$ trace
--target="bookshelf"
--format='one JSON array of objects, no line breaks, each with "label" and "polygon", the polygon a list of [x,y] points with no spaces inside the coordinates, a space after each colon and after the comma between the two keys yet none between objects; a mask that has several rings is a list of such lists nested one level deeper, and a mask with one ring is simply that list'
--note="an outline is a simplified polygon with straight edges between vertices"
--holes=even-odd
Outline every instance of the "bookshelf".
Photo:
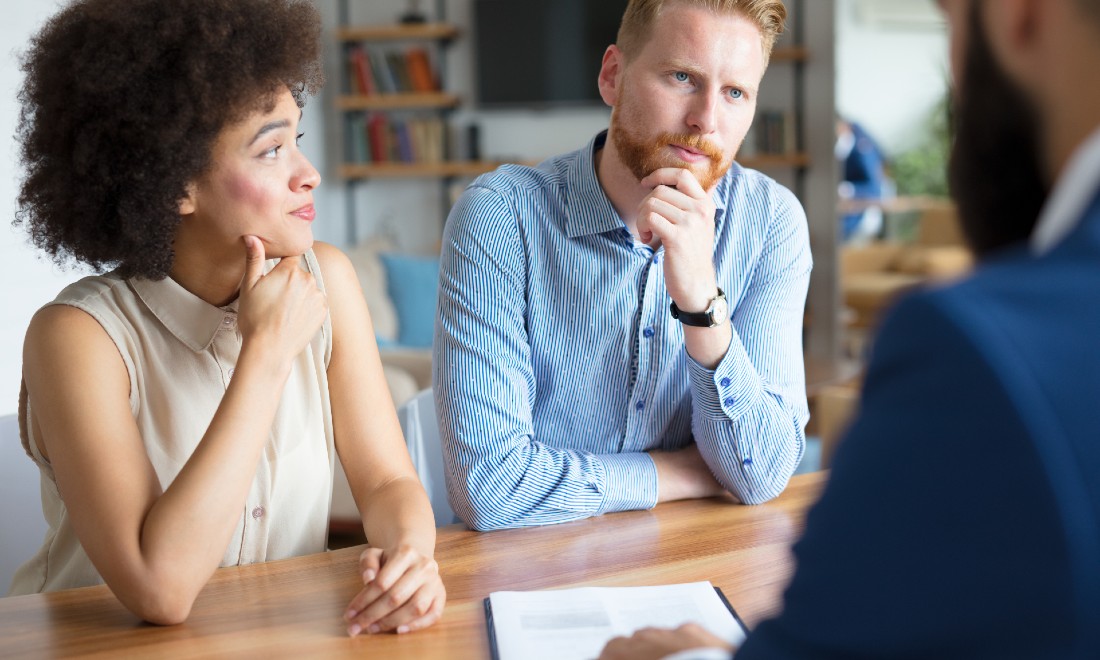
[{"label": "bookshelf", "polygon": [[404,92],[402,93],[341,95],[336,101],[337,108],[343,110],[389,110],[426,108],[445,109],[456,108],[461,102],[457,95],[441,92]]},{"label": "bookshelf", "polygon": [[789,169],[796,172],[794,185],[796,194],[802,199],[802,174],[811,164],[811,159],[804,149],[802,107],[804,97],[801,93],[803,69],[810,58],[810,50],[802,45],[776,46],[770,58],[769,71],[776,67],[789,66],[791,70],[791,81],[794,97],[789,108],[759,107],[751,130],[737,162],[746,167],[765,170]]},{"label": "bookshelf", "polygon": [[338,169],[341,177],[351,180],[358,180],[376,178],[434,178],[472,177],[494,169],[503,163],[491,161],[443,161],[431,163],[391,163],[345,164]]},{"label": "bookshelf", "polygon": [[[338,24],[333,36],[341,48],[342,93],[335,99],[335,106],[342,116],[344,154],[337,170],[349,189],[347,196],[347,241],[352,245],[357,242],[357,217],[352,186],[373,179],[439,179],[444,189],[455,177],[472,177],[494,169],[501,164],[495,161],[463,160],[452,152],[448,116],[463,103],[458,94],[447,91],[445,59],[447,46],[461,34],[458,27],[445,21],[442,3],[437,3],[435,22],[361,25],[349,24],[348,0],[341,0]],[[414,57],[423,60],[415,64],[419,71],[414,71]]]}]

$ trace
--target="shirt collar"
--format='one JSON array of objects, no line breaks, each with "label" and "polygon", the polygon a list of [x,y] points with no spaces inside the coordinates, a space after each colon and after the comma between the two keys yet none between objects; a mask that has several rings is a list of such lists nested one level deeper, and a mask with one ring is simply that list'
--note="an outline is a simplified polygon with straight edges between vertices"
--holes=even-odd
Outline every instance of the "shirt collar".
[{"label": "shirt collar", "polygon": [[159,280],[132,278],[127,281],[141,300],[168,331],[194,352],[201,352],[208,348],[227,317],[235,316],[238,302],[234,301],[224,308],[211,305],[188,291],[168,276]]},{"label": "shirt collar", "polygon": [[[595,136],[568,166],[566,177],[568,192],[565,199],[566,231],[570,238],[625,229],[625,225],[599,183],[595,168],[595,153],[606,143],[607,133],[606,128]],[[740,166],[735,162],[713,191],[712,198],[716,207],[716,230],[720,232],[729,195],[730,181],[740,170]]]},{"label": "shirt collar", "polygon": [[1043,208],[1030,240],[1030,246],[1033,253],[1041,255],[1049,252],[1078,225],[1090,202],[1095,198],[1100,170],[1100,129],[1097,129],[1077,148]]}]

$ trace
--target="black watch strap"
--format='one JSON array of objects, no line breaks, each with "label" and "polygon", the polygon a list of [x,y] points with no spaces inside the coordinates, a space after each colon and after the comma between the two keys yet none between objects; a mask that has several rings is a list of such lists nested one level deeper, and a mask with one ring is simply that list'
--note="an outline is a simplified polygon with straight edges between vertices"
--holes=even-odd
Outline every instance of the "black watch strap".
[{"label": "black watch strap", "polygon": [[670,303],[670,312],[673,318],[678,320],[685,325],[697,327],[713,327],[721,323],[721,320],[714,318],[715,307],[714,302],[720,299],[724,302],[724,293],[721,288],[718,288],[716,297],[712,300],[712,304],[704,312],[686,312],[679,309],[674,301]]}]

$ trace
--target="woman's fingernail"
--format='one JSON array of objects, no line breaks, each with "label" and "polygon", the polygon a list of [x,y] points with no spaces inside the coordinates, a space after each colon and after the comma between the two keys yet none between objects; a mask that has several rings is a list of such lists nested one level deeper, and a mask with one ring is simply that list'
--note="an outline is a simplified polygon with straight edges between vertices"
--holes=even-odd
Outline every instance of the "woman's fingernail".
[{"label": "woman's fingernail", "polygon": [[371,624],[368,629],[369,634],[374,634],[379,633],[381,629],[379,625],[377,624]]},{"label": "woman's fingernail", "polygon": [[349,636],[354,637],[358,635],[362,630],[359,624],[352,624],[348,629]]},{"label": "woman's fingernail", "polygon": [[345,620],[349,620],[349,621],[354,618],[357,614],[356,610],[350,609],[345,612],[344,616]]},{"label": "woman's fingernail", "polygon": [[409,632],[409,627],[406,625],[401,625],[395,630],[399,634],[404,634]]},{"label": "woman's fingernail", "polygon": [[362,575],[364,583],[368,583],[375,578],[375,572],[372,570],[364,571]]}]

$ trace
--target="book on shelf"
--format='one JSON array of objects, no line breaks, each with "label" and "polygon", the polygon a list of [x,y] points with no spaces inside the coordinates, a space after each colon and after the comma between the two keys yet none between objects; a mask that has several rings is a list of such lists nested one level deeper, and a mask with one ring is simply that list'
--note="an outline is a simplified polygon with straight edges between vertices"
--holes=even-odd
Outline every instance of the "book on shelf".
[{"label": "book on shelf", "polygon": [[439,91],[440,87],[437,77],[434,72],[428,51],[421,47],[414,47],[406,50],[370,48],[354,43],[348,50],[349,70],[352,83],[350,89],[355,93],[363,95],[409,93],[425,93]]},{"label": "book on shelf", "polygon": [[491,654],[493,660],[585,660],[596,657],[607,642],[615,636],[626,636],[646,626],[674,627],[691,622],[696,623],[732,644],[739,645],[746,637],[745,627],[721,591],[709,581],[682,584],[632,587],[590,587],[556,590],[493,592],[484,602]]},{"label": "book on shelf", "polygon": [[347,152],[347,158],[352,162],[366,162],[370,160],[370,148],[367,133],[366,117],[361,113],[353,113],[347,117],[347,130],[349,138],[349,144]]},{"label": "book on shelf", "polygon": [[372,95],[378,92],[373,71],[371,69],[367,54],[364,48],[358,45],[354,45],[349,50],[349,56],[353,82],[352,89],[363,95]]},{"label": "book on shelf", "polygon": [[790,111],[776,110],[761,110],[757,114],[753,127],[755,150],[757,154],[770,155],[790,154],[797,151],[797,141],[795,131],[795,123],[793,115]]},{"label": "book on shelf", "polygon": [[405,121],[393,122],[393,131],[398,160],[405,163],[418,162],[418,153],[414,153],[414,149],[410,135],[409,126],[409,122]]},{"label": "book on shelf", "polygon": [[389,132],[385,115],[378,113],[373,113],[366,120],[368,142],[370,146],[369,153],[371,162],[384,162],[389,160],[388,133]]},{"label": "book on shelf", "polygon": [[369,60],[377,86],[378,92],[384,94],[398,93],[398,85],[395,77],[391,69],[388,64],[385,51],[378,49],[367,49],[370,55]]},{"label": "book on shelf", "polygon": [[393,50],[385,52],[385,60],[387,65],[396,84],[396,91],[403,93],[412,91],[412,85],[406,64],[406,59],[404,53]]},{"label": "book on shelf", "polygon": [[421,47],[408,49],[405,54],[407,69],[413,91],[420,92],[429,92],[438,91],[439,86],[435,79],[427,50]]},{"label": "book on shelf", "polygon": [[353,113],[359,119],[348,119],[348,144],[347,152],[354,163],[437,163],[445,160],[445,142],[447,135],[446,125],[440,117],[395,117],[383,112]]}]

